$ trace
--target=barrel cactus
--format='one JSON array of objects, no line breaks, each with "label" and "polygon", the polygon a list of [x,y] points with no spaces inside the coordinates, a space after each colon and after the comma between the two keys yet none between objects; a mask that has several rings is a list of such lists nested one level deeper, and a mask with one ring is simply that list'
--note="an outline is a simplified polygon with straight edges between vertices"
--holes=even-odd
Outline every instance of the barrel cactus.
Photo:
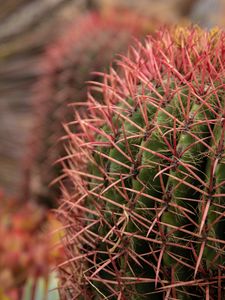
[{"label": "barrel cactus", "polygon": [[[157,299],[225,299],[225,110],[225,33],[217,29],[205,32],[196,26],[185,28],[162,29],[155,37],[148,36],[144,44],[140,43],[130,49],[129,53],[118,62],[119,74],[112,69],[104,77],[103,83],[93,83],[90,89],[86,117],[82,118],[77,114],[75,123],[66,127],[69,144],[64,173],[70,183],[69,188],[63,186],[63,199],[58,211],[66,229],[65,243],[67,259],[60,267],[62,299],[130,299],[134,300]],[[99,93],[98,99],[91,93],[97,89]]]},{"label": "barrel cactus", "polygon": [[113,57],[120,52],[124,52],[135,35],[137,36],[147,29],[146,21],[137,22],[138,15],[127,12],[117,14],[113,12],[104,14],[95,12],[90,12],[82,15],[65,30],[63,35],[58,38],[54,43],[48,46],[40,63],[39,68],[42,73],[38,81],[33,88],[33,96],[35,119],[35,127],[32,132],[30,141],[29,152],[26,158],[26,176],[24,188],[25,197],[52,206],[56,204],[56,199],[60,193],[56,184],[49,188],[50,183],[60,175],[61,167],[57,164],[53,165],[63,152],[63,148],[62,144],[59,140],[63,133],[62,122],[67,122],[71,120],[71,110],[66,109],[68,104],[75,101],[82,102],[86,100],[86,81],[91,80],[98,80],[99,76],[95,74],[90,73],[94,71],[105,71]]}]

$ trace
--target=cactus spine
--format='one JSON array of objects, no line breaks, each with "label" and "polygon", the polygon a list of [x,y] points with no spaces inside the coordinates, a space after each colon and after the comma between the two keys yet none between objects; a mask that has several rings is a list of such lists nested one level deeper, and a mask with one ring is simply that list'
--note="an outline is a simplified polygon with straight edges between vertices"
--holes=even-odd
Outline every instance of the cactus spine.
[{"label": "cactus spine", "polygon": [[70,183],[70,191],[64,187],[64,198],[59,211],[64,223],[68,227],[66,238],[67,260],[61,267],[64,271],[62,286],[63,299],[130,299],[134,300],[151,299],[225,299],[225,293],[225,139],[225,33],[216,29],[206,33],[197,27],[160,30],[156,38],[148,37],[144,45],[139,43],[117,64],[120,66],[119,75],[112,68],[109,74],[105,74],[103,84],[93,84],[93,89],[100,88],[101,101],[96,100],[90,91],[86,118],[77,118],[77,124],[82,131],[76,134],[76,126],[67,126],[67,131],[70,142],[68,153],[68,166],[63,170]]}]

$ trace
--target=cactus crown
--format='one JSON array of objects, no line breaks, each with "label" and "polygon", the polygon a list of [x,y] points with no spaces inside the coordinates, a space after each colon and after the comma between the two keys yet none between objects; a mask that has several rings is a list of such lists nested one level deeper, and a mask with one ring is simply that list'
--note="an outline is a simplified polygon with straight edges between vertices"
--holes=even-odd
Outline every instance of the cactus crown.
[{"label": "cactus crown", "polygon": [[[64,198],[59,211],[67,228],[67,251],[68,259],[62,266],[63,289],[65,298],[70,300],[68,292],[77,299],[224,299],[225,295],[225,155],[225,85],[224,81],[225,69],[225,33],[216,29],[207,33],[196,27],[166,29],[159,31],[156,37],[147,37],[144,45],[140,43],[130,49],[129,54],[118,61],[119,73],[111,69],[109,74],[103,74],[103,83],[94,83],[90,91],[86,118],[82,118],[77,114],[75,123],[66,127],[70,143],[67,160],[69,166],[64,171],[70,182],[70,191],[64,187]],[[92,92],[100,91],[101,101],[95,99]]]}]

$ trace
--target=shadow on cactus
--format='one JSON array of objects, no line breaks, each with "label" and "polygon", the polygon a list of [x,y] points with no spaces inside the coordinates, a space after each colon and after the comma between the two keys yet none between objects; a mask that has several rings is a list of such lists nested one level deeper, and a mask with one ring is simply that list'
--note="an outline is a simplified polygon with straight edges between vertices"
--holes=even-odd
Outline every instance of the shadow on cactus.
[{"label": "shadow on cactus", "polygon": [[62,144],[59,140],[63,134],[63,130],[62,123],[72,121],[73,108],[68,109],[67,105],[72,102],[77,101],[82,102],[86,101],[86,81],[91,80],[100,80],[100,76],[90,73],[94,71],[106,71],[112,59],[117,53],[126,51],[129,43],[133,40],[133,36],[139,35],[151,25],[145,21],[137,22],[138,15],[127,12],[117,14],[113,12],[111,14],[87,13],[82,16],[67,28],[62,36],[54,43],[48,47],[40,65],[40,70],[44,73],[34,87],[34,109],[36,116],[36,124],[31,136],[30,147],[30,152],[26,160],[26,175],[25,192],[27,198],[32,198],[44,204],[51,206],[55,206],[59,193],[58,185],[54,185],[49,189],[49,184],[60,175],[61,168],[59,164],[54,164],[63,154],[63,148]]},{"label": "shadow on cactus", "polygon": [[[188,28],[177,28],[160,30],[155,38],[149,36],[143,44],[139,43],[130,49],[129,53],[117,63],[119,74],[112,69],[104,77],[103,83],[93,83],[89,93],[86,118],[77,116],[76,122],[67,126],[69,144],[67,162],[68,167],[63,169],[70,183],[70,191],[66,186],[63,190],[63,200],[58,211],[67,229],[65,239],[67,251],[67,260],[61,266],[61,292],[64,299],[130,299],[134,300],[151,299],[225,299],[225,132],[225,67],[225,34],[217,29],[207,32],[193,26]],[[92,90],[99,92],[98,100],[93,95]],[[76,134],[77,126],[83,130]]]}]

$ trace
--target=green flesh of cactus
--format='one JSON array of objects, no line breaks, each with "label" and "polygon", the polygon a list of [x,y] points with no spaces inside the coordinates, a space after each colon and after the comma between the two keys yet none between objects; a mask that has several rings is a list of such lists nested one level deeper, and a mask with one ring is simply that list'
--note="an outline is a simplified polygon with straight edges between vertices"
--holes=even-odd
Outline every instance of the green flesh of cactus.
[{"label": "green flesh of cactus", "polygon": [[[78,266],[83,266],[79,275],[83,282],[77,284],[73,281],[63,287],[71,290],[76,299],[130,299],[134,300],[151,299],[225,299],[225,120],[225,88],[224,79],[225,55],[224,32],[207,33],[191,28],[180,36],[175,32],[163,32],[158,36],[164,38],[163,42],[149,38],[145,47],[139,45],[140,49],[123,62],[122,68],[124,73],[115,85],[108,83],[102,86],[104,104],[90,101],[90,113],[86,120],[80,120],[84,130],[71,139],[71,152],[75,158],[70,160],[75,175],[70,178],[75,191],[68,204],[67,211],[74,207],[72,215],[79,230],[72,224],[67,234],[71,238],[79,254],[69,250],[68,262],[75,270],[79,270]],[[122,100],[115,101],[103,92],[113,86],[113,92]],[[79,152],[85,155],[84,164],[79,164]],[[188,45],[182,47],[183,42]]]}]

